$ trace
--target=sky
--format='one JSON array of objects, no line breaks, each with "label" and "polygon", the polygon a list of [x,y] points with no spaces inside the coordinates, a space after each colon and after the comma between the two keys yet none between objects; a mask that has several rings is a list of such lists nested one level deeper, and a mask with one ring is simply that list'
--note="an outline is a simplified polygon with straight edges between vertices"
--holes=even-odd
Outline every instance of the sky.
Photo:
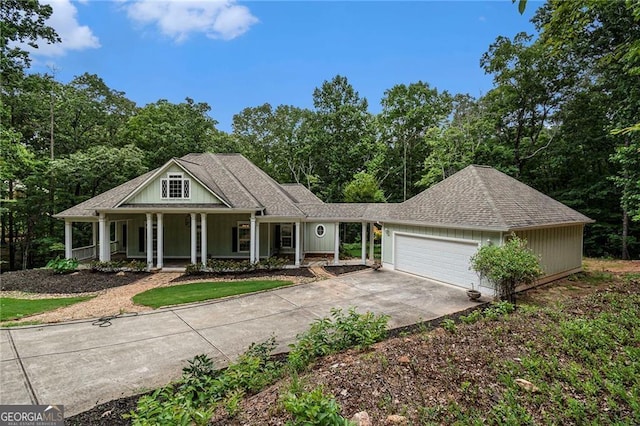
[{"label": "sky", "polygon": [[62,43],[51,45],[42,44],[32,54],[33,62],[31,72],[54,73],[57,80],[67,83],[75,76],[85,73],[96,74],[112,89],[123,92],[141,107],[164,98],[177,104],[187,97],[212,106],[211,114],[223,131],[231,131],[233,115],[245,108],[269,103],[274,107],[282,104],[313,108],[313,90],[338,74],[345,76],[358,92],[368,100],[370,112],[378,114],[383,93],[395,85],[422,81],[439,90],[481,96],[492,88],[492,78],[480,69],[480,58],[498,36],[512,37],[519,32],[536,33],[529,19],[542,3],[529,0],[524,16],[511,1],[306,1],[239,1],[79,0],[39,0],[54,7],[49,23],[62,38]]}]

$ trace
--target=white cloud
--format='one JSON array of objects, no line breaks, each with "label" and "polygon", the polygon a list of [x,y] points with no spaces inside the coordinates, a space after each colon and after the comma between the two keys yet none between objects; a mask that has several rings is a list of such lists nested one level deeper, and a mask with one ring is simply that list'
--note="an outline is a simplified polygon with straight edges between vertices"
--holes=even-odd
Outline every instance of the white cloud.
[{"label": "white cloud", "polygon": [[52,57],[64,55],[68,51],[77,50],[81,50],[100,47],[99,39],[93,34],[91,29],[85,25],[80,25],[77,18],[77,10],[70,0],[40,0],[44,4],[49,4],[53,7],[53,12],[46,24],[54,28],[62,41],[59,43],[49,44],[41,39],[38,43],[38,49],[33,49],[30,47],[24,47],[35,55]]},{"label": "white cloud", "polygon": [[229,40],[238,37],[247,31],[254,24],[258,22],[257,18],[253,16],[247,7],[236,4],[236,0],[218,1],[211,0],[205,1],[191,1],[177,0],[169,1],[147,0],[139,0],[125,4],[128,17],[139,24],[155,24],[161,33],[179,42],[186,40],[191,33],[203,33],[209,38]]}]

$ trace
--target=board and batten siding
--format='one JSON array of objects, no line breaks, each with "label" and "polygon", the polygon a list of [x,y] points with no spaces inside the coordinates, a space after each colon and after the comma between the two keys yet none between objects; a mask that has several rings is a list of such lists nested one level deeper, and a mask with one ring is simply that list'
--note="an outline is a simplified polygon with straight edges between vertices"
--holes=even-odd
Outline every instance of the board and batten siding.
[{"label": "board and batten siding", "polygon": [[[186,203],[201,204],[206,203],[221,204],[222,202],[209,191],[201,185],[192,177],[177,166],[173,165],[169,169],[158,176],[126,203],[129,204],[145,204],[158,203],[162,204],[171,203]],[[167,177],[169,173],[182,173],[184,177],[190,179],[190,199],[170,199],[161,197],[161,180]]]},{"label": "board and batten siding", "polygon": [[410,234],[448,238],[457,239],[461,239],[477,241],[484,245],[490,241],[494,244],[501,244],[501,234],[497,232],[445,228],[429,227],[424,227],[408,225],[392,224],[384,224],[382,232],[382,262],[389,265],[393,265],[394,261],[393,257],[394,251],[394,242],[393,233],[400,232]]},{"label": "board and batten siding", "polygon": [[540,263],[543,269],[545,277],[554,279],[581,270],[582,266],[583,230],[584,224],[577,225],[521,231],[517,231],[516,235],[527,240],[528,247],[535,253],[540,256]]},{"label": "board and batten siding", "polygon": [[[317,222],[309,222],[304,224],[304,231],[303,235],[304,245],[304,252],[312,254],[317,253],[334,253],[335,235],[335,223]],[[318,237],[315,232],[317,225],[323,225],[325,228],[325,233],[323,237]]]}]

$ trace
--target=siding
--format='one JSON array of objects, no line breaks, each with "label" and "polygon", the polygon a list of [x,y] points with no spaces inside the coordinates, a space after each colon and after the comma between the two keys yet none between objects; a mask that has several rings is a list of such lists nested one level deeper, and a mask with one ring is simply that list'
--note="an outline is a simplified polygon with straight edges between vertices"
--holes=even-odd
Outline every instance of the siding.
[{"label": "siding", "polygon": [[[334,237],[335,227],[335,223],[317,222],[304,223],[304,231],[303,235],[304,245],[303,245],[305,253],[333,253],[334,249],[335,235]],[[317,225],[323,224],[325,228],[325,235],[321,238],[316,236],[315,231]]]},{"label": "siding", "polygon": [[[196,204],[209,203],[220,204],[221,201],[189,175],[185,173],[178,166],[172,165],[167,172],[160,175],[127,202],[127,204],[168,203],[192,203]],[[183,173],[185,178],[190,178],[190,199],[186,200],[180,199],[165,199],[161,198],[161,179],[166,178],[168,173]]]},{"label": "siding", "polygon": [[575,225],[570,226],[515,232],[518,236],[527,240],[528,246],[532,251],[540,256],[540,262],[543,269],[545,277],[559,274],[581,268],[582,267],[583,225]]},{"label": "siding", "polygon": [[393,232],[401,232],[422,235],[471,240],[481,242],[484,246],[489,240],[496,244],[501,244],[501,236],[499,232],[493,232],[469,230],[440,228],[393,224],[384,224],[382,232],[382,259],[383,263],[393,264],[394,243]]}]

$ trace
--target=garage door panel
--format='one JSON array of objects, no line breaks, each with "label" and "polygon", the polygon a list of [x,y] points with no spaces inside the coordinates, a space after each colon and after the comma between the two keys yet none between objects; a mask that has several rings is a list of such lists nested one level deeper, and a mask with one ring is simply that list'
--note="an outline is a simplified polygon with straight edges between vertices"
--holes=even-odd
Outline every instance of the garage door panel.
[{"label": "garage door panel", "polygon": [[395,235],[395,252],[394,260],[396,269],[429,278],[464,287],[469,288],[472,282],[477,283],[478,279],[477,275],[469,269],[471,256],[476,252],[478,247],[477,242],[463,242],[404,235]]}]

